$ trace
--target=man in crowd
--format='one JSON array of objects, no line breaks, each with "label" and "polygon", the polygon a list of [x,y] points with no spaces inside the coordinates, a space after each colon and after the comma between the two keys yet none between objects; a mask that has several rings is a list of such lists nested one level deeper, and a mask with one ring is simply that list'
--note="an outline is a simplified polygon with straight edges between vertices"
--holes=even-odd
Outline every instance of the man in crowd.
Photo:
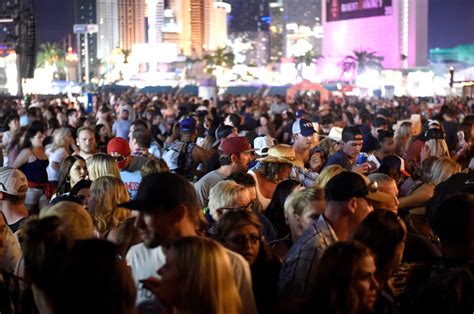
[{"label": "man in crowd", "polygon": [[219,169],[209,172],[198,181],[195,185],[196,192],[199,204],[203,208],[207,206],[210,189],[220,181],[221,181],[233,174],[247,171],[247,168],[253,156],[252,151],[253,151],[246,137],[231,137],[223,140],[219,150],[221,167]]},{"label": "man in crowd", "polygon": [[74,155],[78,155],[87,160],[91,157],[98,152],[96,140],[94,132],[91,128],[83,126],[78,129],[76,142],[79,150],[74,153]]},{"label": "man in crowd", "polygon": [[290,178],[295,179],[306,187],[312,186],[318,175],[318,171],[322,165],[321,157],[319,153],[316,153],[311,156],[310,152],[312,148],[318,144],[316,140],[315,133],[317,133],[312,122],[305,119],[297,119],[293,124],[292,129],[294,145],[293,145],[297,158],[305,164],[309,163],[310,169],[293,166]]},{"label": "man in crowd", "polygon": [[130,140],[130,144],[131,152],[132,156],[140,156],[148,159],[152,159],[155,157],[149,152],[152,141],[152,137],[151,133],[148,128],[142,127],[135,127],[131,135]]},{"label": "man in crowd", "polygon": [[[77,134],[76,132],[79,125],[79,115],[76,109],[69,109],[66,111],[67,123],[67,127],[71,130],[72,134],[73,137],[76,138]],[[31,123],[31,119],[29,122]]]},{"label": "man in crowd", "polygon": [[[197,236],[196,232],[200,209],[198,205],[194,188],[186,179],[181,176],[169,173],[157,173],[146,176],[141,183],[135,200],[122,205],[131,209],[140,211],[135,223],[144,242],[134,246],[127,253],[127,262],[131,268],[133,277],[137,286],[137,299],[138,313],[152,313],[149,309],[156,309],[158,302],[150,292],[145,289],[142,282],[149,280],[156,280],[157,272],[165,263],[165,256],[163,251],[170,243],[179,238],[190,236]],[[256,307],[253,295],[250,270],[247,262],[239,255],[230,251],[226,250],[230,259],[239,292],[247,313],[252,314],[256,313]]]},{"label": "man in crowd", "polygon": [[330,157],[325,165],[325,167],[335,164],[339,165],[348,171],[354,171],[360,173],[369,173],[369,164],[366,162],[358,165],[357,160],[363,144],[362,133],[359,127],[355,126],[350,126],[343,129],[342,136],[342,145],[341,149]]},{"label": "man in crowd", "polygon": [[130,148],[128,142],[124,139],[120,137],[115,137],[108,142],[107,149],[107,153],[115,159],[120,170],[121,178],[130,194],[130,198],[134,199],[138,189],[142,177],[141,173],[141,169],[148,159],[144,157],[140,156],[132,156]]},{"label": "man in crowd", "polygon": [[285,298],[296,297],[307,297],[314,287],[315,266],[327,247],[337,241],[345,241],[360,223],[373,209],[371,201],[383,202],[389,197],[384,193],[370,191],[368,183],[363,176],[353,172],[342,172],[328,182],[325,189],[327,204],[324,213],[307,229],[290,249],[282,265],[278,287],[280,296]]},{"label": "man in crowd", "polygon": [[123,138],[128,141],[129,141],[129,135],[128,137],[129,132],[132,122],[129,118],[129,111],[126,109],[122,109],[120,115],[119,119],[117,119],[114,123],[112,127],[112,132],[114,136]]},{"label": "man in crowd", "polygon": [[1,211],[5,219],[8,226],[15,234],[20,227],[22,223],[26,220],[29,215],[27,209],[24,204],[25,199],[28,188],[28,182],[23,172],[17,169],[9,167],[2,167],[0,170],[0,197]]},{"label": "man in crowd", "polygon": [[[175,172],[184,176],[193,183],[195,180],[195,176],[199,178],[206,173],[206,165],[212,153],[194,144],[197,137],[197,123],[195,119],[191,117],[186,117],[179,124],[180,141],[176,141],[175,134],[169,139],[170,143],[164,150],[163,157],[171,171]],[[202,164],[202,168],[198,169],[198,165]]]}]

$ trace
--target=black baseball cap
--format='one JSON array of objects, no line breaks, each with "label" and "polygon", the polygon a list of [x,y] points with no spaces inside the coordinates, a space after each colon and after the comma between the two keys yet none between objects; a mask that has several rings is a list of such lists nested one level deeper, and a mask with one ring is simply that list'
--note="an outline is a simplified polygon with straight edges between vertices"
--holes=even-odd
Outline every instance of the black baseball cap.
[{"label": "black baseball cap", "polygon": [[234,129],[234,127],[222,124],[216,129],[215,134],[215,139],[216,139],[211,146],[215,148],[220,145],[222,139],[224,139],[232,133]]},{"label": "black baseball cap", "polygon": [[138,189],[135,199],[121,204],[118,206],[134,210],[148,212],[152,212],[161,210],[168,211],[175,209],[179,204],[185,204],[189,207],[193,207],[198,208],[196,193],[192,184],[184,177],[171,172],[165,172],[161,173],[154,173],[143,177]]},{"label": "black baseball cap", "polygon": [[342,132],[342,141],[344,142],[348,142],[354,140],[362,140],[362,133],[361,129],[357,126],[347,126],[349,127],[345,127]]},{"label": "black baseball cap", "polygon": [[347,201],[354,197],[362,197],[379,202],[388,202],[392,200],[392,198],[389,194],[377,191],[377,187],[376,184],[370,184],[362,175],[352,172],[343,172],[330,179],[325,188],[326,200],[329,201]]}]

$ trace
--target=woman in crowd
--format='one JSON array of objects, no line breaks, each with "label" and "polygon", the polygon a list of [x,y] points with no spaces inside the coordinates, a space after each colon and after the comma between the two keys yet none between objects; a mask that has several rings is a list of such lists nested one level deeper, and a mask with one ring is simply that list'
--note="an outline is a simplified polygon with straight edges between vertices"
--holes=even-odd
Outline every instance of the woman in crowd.
[{"label": "woman in crowd", "polygon": [[166,264],[157,271],[162,279],[147,279],[142,282],[146,288],[156,295],[161,304],[180,313],[201,314],[240,314],[245,312],[235,282],[234,277],[229,259],[223,247],[216,242],[205,238],[195,237],[184,237],[175,241],[167,251],[166,256]]},{"label": "woman in crowd", "polygon": [[336,165],[331,165],[323,169],[317,178],[314,185],[324,188],[329,180],[340,173],[346,171],[342,166],[338,165],[334,164]]},{"label": "woman in crowd", "polygon": [[269,149],[267,156],[258,160],[259,162],[253,170],[249,170],[249,174],[253,176],[256,182],[257,198],[260,202],[264,211],[270,203],[277,185],[279,183],[284,180],[288,179],[293,165],[297,166],[301,168],[304,167],[301,161],[297,160],[295,152],[291,146],[284,144],[279,144]]},{"label": "woman in crowd", "polygon": [[4,148],[7,148],[13,137],[15,133],[19,128],[19,116],[16,114],[12,113],[5,118],[4,123],[4,130],[2,138],[2,144]]},{"label": "woman in crowd", "polygon": [[226,247],[231,250],[242,255],[249,263],[251,267],[253,292],[255,297],[259,313],[270,313],[272,304],[275,302],[277,285],[280,268],[280,262],[272,257],[270,249],[263,236],[263,230],[257,216],[253,213],[245,211],[233,211],[225,214],[218,223],[215,238]]},{"label": "woman in crowd", "polygon": [[380,286],[380,290],[375,307],[375,313],[397,313],[394,290],[389,281],[393,273],[397,268],[402,260],[407,232],[404,222],[393,212],[384,210],[376,210],[368,215],[357,228],[353,236],[353,239],[361,242],[374,252],[376,264],[376,271],[375,276]]},{"label": "woman in crowd", "polygon": [[316,286],[307,305],[304,309],[303,313],[340,314],[354,314],[373,313],[377,297],[378,285],[376,277],[376,269],[374,256],[368,248],[359,242],[353,241],[335,242],[325,250],[317,267],[316,275]]},{"label": "woman in crowd", "polygon": [[450,153],[445,139],[445,133],[439,128],[432,128],[427,131],[425,136],[426,140],[425,144],[426,148],[429,152],[430,156],[434,156],[439,158],[446,157],[450,157]]},{"label": "woman in crowd", "polygon": [[107,149],[107,145],[108,141],[112,138],[110,129],[109,129],[108,125],[102,124],[97,124],[94,129],[95,129],[95,134],[98,151],[101,152],[106,153]]},{"label": "woman in crowd", "polygon": [[7,157],[4,161],[4,166],[12,166],[19,153],[21,149],[21,143],[23,142],[25,134],[26,134],[27,128],[27,127],[22,126],[24,127],[19,127],[15,133],[14,132],[10,142],[6,148]]},{"label": "woman in crowd", "polygon": [[136,314],[135,306],[136,290],[129,268],[124,260],[120,256],[116,245],[108,241],[97,239],[90,239],[77,242],[72,248],[60,268],[57,284],[57,291],[54,297],[54,313],[80,314],[85,313],[124,314]]},{"label": "woman in crowd", "polygon": [[288,179],[281,182],[277,185],[276,189],[271,201],[264,214],[269,219],[276,231],[278,239],[282,239],[288,237],[290,234],[290,229],[286,223],[284,211],[284,205],[287,198],[294,190],[300,186],[299,182],[295,180]]},{"label": "woman in crowd", "polygon": [[81,157],[77,155],[71,155],[65,159],[61,165],[59,172],[59,179],[57,188],[53,197],[64,195],[69,193],[76,183],[80,181],[88,178],[88,171],[87,166],[85,160]]},{"label": "woman in crowd", "polygon": [[411,141],[412,135],[412,123],[408,121],[404,121],[406,122],[401,123],[395,135],[395,153],[405,159],[408,159],[407,153],[408,149],[408,146]]},{"label": "woman in crowd", "polygon": [[419,233],[429,238],[432,236],[432,233],[426,217],[426,210],[425,206],[429,199],[433,196],[436,186],[449,178],[456,173],[460,172],[461,168],[459,164],[458,164],[448,157],[444,157],[437,160],[433,163],[427,182],[423,184],[407,196],[403,197],[399,199],[399,209],[409,210],[410,215],[405,218],[409,220],[406,222]]},{"label": "woman in crowd", "polygon": [[87,165],[90,180],[94,181],[98,178],[104,176],[112,176],[120,178],[120,171],[118,167],[117,163],[115,159],[109,155],[104,153],[95,154],[88,160]]},{"label": "woman in crowd", "polygon": [[291,237],[292,243],[296,242],[303,232],[303,231],[307,229],[317,217],[324,212],[326,202],[323,188],[316,186],[308,188],[295,190],[289,195],[284,204],[284,210],[286,222],[291,231]]},{"label": "woman in crowd", "polygon": [[275,128],[268,115],[266,114],[262,114],[259,119],[259,127],[256,128],[256,131],[257,135],[268,135],[274,137],[275,135]]},{"label": "woman in crowd", "polygon": [[44,136],[44,126],[39,122],[34,122],[28,129],[26,133],[22,144],[20,153],[13,162],[12,166],[22,171],[28,179],[28,185],[29,187],[26,195],[25,206],[31,211],[41,209],[47,205],[51,190],[49,187],[47,168],[49,163],[45,151],[43,144]]},{"label": "woman in crowd", "polygon": [[155,173],[167,172],[170,171],[168,166],[164,160],[160,158],[161,159],[151,159],[146,162],[142,167],[140,171],[141,171],[142,178],[143,177],[150,174]]},{"label": "woman in crowd", "polygon": [[110,176],[102,176],[93,181],[90,191],[88,211],[92,214],[96,231],[100,238],[111,240],[113,242],[117,242],[119,231],[119,226],[127,219],[131,216],[131,211],[118,205],[130,200],[129,194],[123,182],[118,178]]},{"label": "woman in crowd", "polygon": [[71,130],[67,128],[60,128],[55,131],[53,135],[53,143],[46,148],[46,155],[48,156],[49,164],[47,169],[48,175],[48,179],[56,189],[59,178],[59,171],[61,164],[71,153],[71,145],[74,144],[74,138],[72,137]]}]

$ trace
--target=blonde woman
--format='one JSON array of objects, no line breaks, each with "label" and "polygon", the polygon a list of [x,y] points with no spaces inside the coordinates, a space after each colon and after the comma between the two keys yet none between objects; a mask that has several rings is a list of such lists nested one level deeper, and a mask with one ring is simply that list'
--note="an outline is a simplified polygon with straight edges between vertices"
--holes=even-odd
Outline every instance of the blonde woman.
[{"label": "blonde woman", "polygon": [[118,238],[120,225],[126,221],[131,215],[131,211],[125,208],[119,207],[119,204],[129,201],[129,194],[124,184],[119,178],[111,176],[103,176],[94,180],[91,186],[89,200],[88,208],[92,215],[94,222],[95,231],[97,232],[100,238],[104,238],[116,243]]},{"label": "blonde woman", "polygon": [[89,172],[89,176],[90,180],[94,181],[98,178],[104,176],[111,176],[115,177],[120,178],[120,171],[118,167],[117,163],[114,158],[109,155],[103,153],[99,153],[93,155],[87,162],[87,167]]},{"label": "blonde woman", "polygon": [[286,223],[290,227],[292,243],[295,243],[305,229],[311,225],[315,217],[323,213],[326,205],[325,198],[324,189],[318,186],[302,189],[297,189],[289,195],[284,204],[284,211]]},{"label": "blonde woman", "polygon": [[408,149],[408,145],[412,142],[411,141],[413,135],[412,128],[412,123],[408,121],[406,121],[402,123],[401,124],[397,131],[395,135],[395,153],[398,155],[402,156],[404,158],[408,158],[407,153]]},{"label": "blonde woman", "polygon": [[59,178],[59,170],[62,162],[71,154],[70,147],[74,142],[74,138],[72,137],[71,130],[63,127],[58,129],[54,131],[53,136],[53,143],[47,146],[45,152],[48,158],[49,162],[47,169],[48,177],[49,181],[53,183],[56,189]]},{"label": "blonde woman", "polygon": [[318,187],[324,188],[331,178],[332,178],[342,172],[346,171],[342,166],[334,164],[324,168],[315,181],[315,186],[320,186]]},{"label": "blonde woman", "polygon": [[143,282],[144,286],[159,298],[160,303],[169,308],[173,313],[202,314],[239,314],[244,313],[243,306],[236,285],[229,258],[224,248],[216,242],[205,238],[195,237],[183,237],[174,242],[166,254],[166,264],[157,271],[162,279],[148,279]]}]

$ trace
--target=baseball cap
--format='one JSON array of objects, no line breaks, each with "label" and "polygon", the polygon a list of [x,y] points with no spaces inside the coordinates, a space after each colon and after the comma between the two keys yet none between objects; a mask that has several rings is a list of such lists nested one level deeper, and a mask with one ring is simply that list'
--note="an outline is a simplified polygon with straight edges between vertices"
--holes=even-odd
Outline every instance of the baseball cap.
[{"label": "baseball cap", "polygon": [[304,114],[306,114],[305,110],[301,109],[302,110],[297,110],[295,114],[296,117],[299,118],[303,117]]},{"label": "baseball cap", "polygon": [[0,167],[0,192],[3,192],[12,195],[22,196],[25,195],[28,189],[28,182],[26,176],[20,170],[10,167]]},{"label": "baseball cap", "polygon": [[396,155],[391,155],[383,158],[382,162],[379,168],[379,172],[383,173],[388,174],[388,173],[390,169],[394,169],[398,171],[407,177],[411,177],[411,175],[405,170],[404,161],[402,158]]},{"label": "baseball cap", "polygon": [[110,156],[113,153],[117,153],[123,156],[127,156],[130,155],[131,151],[129,145],[129,143],[123,138],[119,137],[115,137],[111,139],[107,145],[107,152]]},{"label": "baseball cap", "polygon": [[303,136],[308,136],[312,135],[317,132],[314,128],[313,124],[311,121],[304,119],[297,119],[293,124],[292,128],[292,132],[293,134],[297,134],[299,133]]},{"label": "baseball cap", "polygon": [[430,128],[425,134],[426,139],[428,140],[433,139],[437,140],[441,140],[445,139],[445,134],[442,129],[436,128]]},{"label": "baseball cap", "polygon": [[161,173],[153,173],[144,177],[140,183],[135,199],[121,204],[118,206],[139,211],[150,212],[156,210],[172,210],[181,204],[186,204],[192,210],[199,208],[194,187],[185,177],[171,172],[165,172]]},{"label": "baseball cap", "polygon": [[234,127],[222,124],[216,129],[215,134],[215,140],[212,145],[214,147],[218,146],[221,142],[221,140],[226,138],[234,131]]},{"label": "baseball cap", "polygon": [[393,198],[392,196],[386,193],[380,192],[377,189],[378,187],[376,183],[369,183],[368,179],[358,173],[350,172],[343,172],[330,179],[325,188],[326,198],[329,201],[347,201],[354,197],[363,197],[378,202],[390,202]]},{"label": "baseball cap", "polygon": [[276,146],[272,137],[268,135],[264,135],[266,136],[260,136],[255,138],[254,141],[254,146],[256,154],[260,155],[261,156],[266,156],[268,153],[269,148]]},{"label": "baseball cap", "polygon": [[362,133],[361,129],[357,126],[347,126],[349,127],[345,127],[342,131],[342,140],[343,142],[347,142],[352,141],[358,139],[358,140],[362,140]]},{"label": "baseball cap", "polygon": [[196,124],[197,124],[195,119],[191,117],[186,117],[188,118],[184,118],[180,123],[180,130],[186,132],[190,132],[195,130],[196,128]]},{"label": "baseball cap", "polygon": [[220,149],[224,154],[229,155],[236,154],[244,152],[248,152],[253,151],[253,150],[248,141],[246,137],[242,136],[238,136],[236,137],[232,137],[223,139],[221,145],[220,144]]}]

